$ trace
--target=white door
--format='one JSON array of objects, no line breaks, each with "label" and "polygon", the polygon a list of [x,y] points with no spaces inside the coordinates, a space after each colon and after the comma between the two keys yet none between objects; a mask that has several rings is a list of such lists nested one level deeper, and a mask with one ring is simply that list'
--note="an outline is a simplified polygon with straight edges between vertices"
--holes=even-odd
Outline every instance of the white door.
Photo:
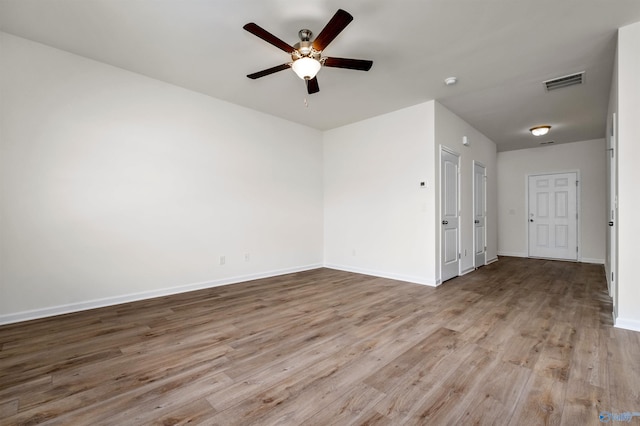
[{"label": "white door", "polygon": [[609,186],[608,195],[608,214],[609,218],[608,223],[608,234],[607,255],[608,273],[607,280],[609,284],[609,295],[613,298],[614,314],[617,312],[617,291],[616,287],[617,273],[617,191],[617,177],[616,173],[617,161],[617,130],[616,115],[614,112],[612,116],[611,131],[609,137],[609,144],[608,151],[609,155],[608,162],[608,182]]},{"label": "white door", "polygon": [[473,168],[473,186],[474,190],[473,194],[474,238],[474,267],[477,268],[486,264],[486,259],[486,172],[486,168],[478,162],[474,161]]},{"label": "white door", "polygon": [[577,260],[578,249],[577,240],[577,172],[529,176],[528,194],[529,204],[529,256],[535,257],[571,260]]},{"label": "white door", "polygon": [[459,175],[459,159],[458,155],[452,153],[441,149],[440,179],[441,189],[441,282],[459,275]]}]

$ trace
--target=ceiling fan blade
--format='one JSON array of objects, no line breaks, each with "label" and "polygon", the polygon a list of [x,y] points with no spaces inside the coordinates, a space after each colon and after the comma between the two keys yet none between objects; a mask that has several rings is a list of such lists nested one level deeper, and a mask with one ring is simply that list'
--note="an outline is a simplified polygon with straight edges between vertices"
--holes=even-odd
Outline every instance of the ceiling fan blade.
[{"label": "ceiling fan blade", "polygon": [[271,68],[247,75],[248,78],[255,79],[281,71],[290,68],[290,64],[289,63],[285,63]]},{"label": "ceiling fan blade", "polygon": [[249,32],[280,49],[290,54],[296,50],[287,43],[267,31],[256,24],[252,22],[247,24],[242,27]]},{"label": "ceiling fan blade", "polygon": [[324,61],[324,66],[350,69],[364,71],[368,71],[372,67],[373,61],[369,60],[354,59],[346,58],[339,58],[327,57]]},{"label": "ceiling fan blade", "polygon": [[308,94],[313,94],[319,92],[319,86],[318,82],[317,77],[312,78],[314,79],[306,80]]},{"label": "ceiling fan blade", "polygon": [[340,8],[315,39],[312,44],[314,49],[318,51],[323,51],[347,25],[353,20],[353,16]]}]

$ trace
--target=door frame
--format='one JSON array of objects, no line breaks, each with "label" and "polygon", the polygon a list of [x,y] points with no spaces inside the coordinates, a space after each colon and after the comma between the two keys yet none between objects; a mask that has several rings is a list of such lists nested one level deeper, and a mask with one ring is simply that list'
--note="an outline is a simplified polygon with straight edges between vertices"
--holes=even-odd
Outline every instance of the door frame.
[{"label": "door frame", "polygon": [[[568,173],[576,173],[576,179],[578,183],[576,190],[576,210],[577,214],[576,223],[576,243],[577,247],[576,262],[581,262],[582,258],[581,235],[581,186],[581,175],[579,169],[572,169],[568,170],[564,170],[532,173],[525,175],[525,202],[526,210],[525,221],[527,253],[527,257],[531,259],[530,248],[529,217],[530,206],[529,203],[529,178],[535,176],[554,175]],[[561,258],[557,260],[563,261]]]},{"label": "door frame", "polygon": [[460,276],[462,272],[461,269],[462,261],[461,263],[460,252],[462,244],[462,236],[460,223],[461,201],[461,170],[460,166],[461,154],[452,149],[440,144],[438,160],[438,177],[439,181],[438,196],[438,232],[439,239],[438,246],[439,259],[438,260],[438,282],[439,284],[443,283],[443,258],[444,254],[442,250],[443,240],[443,227],[441,226],[442,218],[442,195],[443,191],[442,172],[442,157],[445,152],[457,157],[457,202],[458,212],[457,217],[458,239],[457,243],[458,253],[458,267],[457,276]]},{"label": "door frame", "polygon": [[473,187],[472,196],[472,212],[473,220],[475,221],[476,213],[475,211],[476,205],[476,194],[475,187],[476,172],[475,174],[476,165],[482,167],[484,170],[483,180],[482,184],[484,197],[483,214],[485,223],[484,224],[484,241],[485,245],[484,252],[484,262],[480,265],[476,265],[476,258],[475,253],[476,241],[475,222],[473,223],[473,238],[472,242],[473,252],[473,267],[476,269],[487,264],[487,249],[486,251],[487,243],[487,168],[483,163],[473,159],[472,166],[472,189]]}]

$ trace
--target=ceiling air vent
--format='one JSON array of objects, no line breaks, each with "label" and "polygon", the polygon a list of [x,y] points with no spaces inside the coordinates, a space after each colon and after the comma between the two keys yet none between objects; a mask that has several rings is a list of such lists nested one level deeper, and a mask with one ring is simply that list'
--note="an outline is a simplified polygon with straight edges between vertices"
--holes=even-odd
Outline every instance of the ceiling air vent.
[{"label": "ceiling air vent", "polygon": [[585,71],[565,76],[549,80],[543,82],[547,91],[550,91],[574,85],[583,84],[584,82],[584,77]]}]

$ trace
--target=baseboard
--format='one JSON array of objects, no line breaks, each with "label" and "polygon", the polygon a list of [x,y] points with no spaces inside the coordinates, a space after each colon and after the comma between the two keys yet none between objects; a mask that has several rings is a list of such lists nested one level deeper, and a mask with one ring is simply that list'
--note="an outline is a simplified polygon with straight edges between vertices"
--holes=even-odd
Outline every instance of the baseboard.
[{"label": "baseboard", "polygon": [[351,266],[332,264],[325,264],[324,267],[331,269],[373,276],[383,278],[385,278],[408,282],[435,287],[437,284],[436,282],[427,280],[422,277],[418,277],[399,274],[361,268]]},{"label": "baseboard", "polygon": [[497,255],[495,258],[490,259],[486,261],[485,265],[489,265],[490,264],[498,261],[499,259]]},{"label": "baseboard", "polygon": [[585,258],[581,258],[580,261],[581,263],[600,264],[604,265],[605,263],[604,259]]},{"label": "baseboard", "polygon": [[617,318],[616,319],[614,315],[614,326],[617,328],[640,332],[640,320],[636,320]]},{"label": "baseboard", "polygon": [[[525,258],[529,257],[528,253],[522,252],[507,252],[499,251],[497,255],[501,256],[518,257]],[[604,259],[586,258],[582,258],[578,261],[582,263],[599,264],[603,264],[605,263]],[[561,260],[563,259],[559,259],[557,260]],[[487,264],[489,263],[488,261]]]},{"label": "baseboard", "polygon": [[239,276],[238,276],[168,288],[98,299],[32,310],[14,313],[10,314],[0,315],[0,325],[15,323],[98,308],[160,297],[232,284],[259,279],[322,268],[323,264],[312,264],[308,265]]},{"label": "baseboard", "polygon": [[498,251],[497,255],[499,256],[518,257],[524,257],[524,258],[528,257],[528,253],[524,252],[508,252]]}]

